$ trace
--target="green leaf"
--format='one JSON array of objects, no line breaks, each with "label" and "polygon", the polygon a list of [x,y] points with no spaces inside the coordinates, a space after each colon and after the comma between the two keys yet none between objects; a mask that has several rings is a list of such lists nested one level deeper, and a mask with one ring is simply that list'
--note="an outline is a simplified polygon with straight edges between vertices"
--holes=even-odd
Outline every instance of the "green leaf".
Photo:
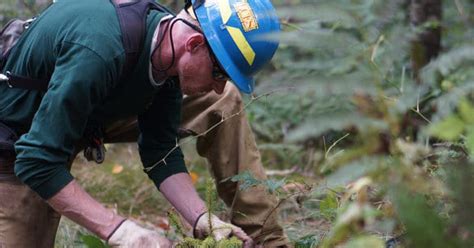
[{"label": "green leaf", "polygon": [[445,236],[446,224],[427,202],[423,195],[409,192],[404,186],[393,186],[391,193],[394,205],[401,221],[405,225],[407,238],[411,245],[410,247],[431,247],[436,248],[453,247],[457,247],[455,237],[450,238]]},{"label": "green leaf", "polygon": [[321,201],[320,206],[320,211],[322,215],[326,218],[331,220],[334,219],[336,211],[338,206],[338,202],[336,196],[333,192],[329,191],[326,197]]},{"label": "green leaf", "polygon": [[268,179],[268,180],[263,181],[263,185],[267,188],[268,192],[272,194],[275,192],[284,185],[285,185],[286,181],[285,179],[279,180],[272,179]]},{"label": "green leaf", "polygon": [[251,187],[256,186],[262,183],[260,180],[256,179],[250,171],[244,171],[244,172],[224,180],[225,181],[230,180],[233,182],[239,182],[239,187],[241,190],[245,190]]},{"label": "green leaf", "polygon": [[471,158],[474,154],[474,126],[470,126],[472,127],[469,127],[467,132],[466,139],[466,146],[468,149],[471,156]]},{"label": "green leaf", "polygon": [[313,119],[309,119],[288,133],[285,141],[292,142],[299,142],[318,137],[329,131],[341,131],[354,125],[358,130],[383,130],[388,126],[382,121],[363,116],[357,113],[351,113],[344,111],[334,113],[326,113]]},{"label": "green leaf", "polygon": [[474,124],[474,107],[466,98],[462,98],[459,103],[459,112],[461,116],[462,119],[466,122],[470,124]]},{"label": "green leaf", "polygon": [[314,248],[318,245],[320,240],[318,239],[320,238],[315,235],[309,235],[305,236],[296,241],[295,246],[295,248]]},{"label": "green leaf", "polygon": [[381,159],[377,157],[363,157],[363,158],[353,161],[338,169],[333,173],[327,177],[327,187],[333,188],[339,186],[345,187],[349,183],[372,172],[379,167],[376,166],[381,162]]},{"label": "green leaf", "polygon": [[453,141],[459,138],[459,137],[462,133],[464,131],[465,125],[462,119],[460,118],[456,115],[453,115],[449,116],[443,120],[437,123],[432,124],[429,128],[429,132],[431,135],[444,140]]},{"label": "green leaf", "polygon": [[385,246],[385,242],[378,237],[377,236],[369,235],[363,235],[365,236],[360,236],[350,240],[345,247],[348,248],[364,248],[368,247],[375,248],[384,248]]},{"label": "green leaf", "polygon": [[83,233],[80,237],[81,240],[86,247],[91,248],[107,248],[108,246],[104,243],[97,237],[92,235],[84,234]]},{"label": "green leaf", "polygon": [[471,43],[469,45],[458,47],[441,55],[436,59],[430,62],[423,70],[421,75],[424,82],[432,83],[438,80],[433,80],[437,72],[442,74],[440,75],[447,75],[453,71],[457,69],[462,65],[474,61],[474,47]]}]

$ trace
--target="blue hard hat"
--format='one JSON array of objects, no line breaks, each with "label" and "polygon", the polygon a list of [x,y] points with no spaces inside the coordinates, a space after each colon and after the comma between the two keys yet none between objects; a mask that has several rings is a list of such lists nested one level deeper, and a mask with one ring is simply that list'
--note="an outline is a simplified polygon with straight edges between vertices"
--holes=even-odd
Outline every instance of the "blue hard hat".
[{"label": "blue hard hat", "polygon": [[274,40],[270,40],[266,35],[280,32],[280,24],[274,8],[269,0],[191,0],[194,12],[206,38],[221,67],[226,72],[237,87],[244,93],[252,93],[254,86],[254,81],[253,77],[264,65],[270,61],[278,47],[278,42]]}]

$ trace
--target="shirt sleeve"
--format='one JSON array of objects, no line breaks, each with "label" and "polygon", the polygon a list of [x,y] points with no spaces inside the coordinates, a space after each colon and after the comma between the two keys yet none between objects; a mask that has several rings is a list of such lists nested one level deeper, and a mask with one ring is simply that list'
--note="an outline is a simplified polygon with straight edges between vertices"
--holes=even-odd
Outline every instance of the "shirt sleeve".
[{"label": "shirt sleeve", "polygon": [[[163,181],[170,176],[182,172],[187,173],[187,169],[185,165],[183,155],[181,149],[177,146],[178,132],[177,132],[180,122],[182,95],[178,85],[171,83],[165,83],[155,96],[151,104],[145,113],[141,114],[138,118],[140,133],[138,142],[141,159],[149,178],[154,182],[158,189]],[[146,168],[150,168],[151,166],[155,166],[151,170],[147,172]],[[162,158],[165,158],[163,163]]]},{"label": "shirt sleeve", "polygon": [[39,194],[42,198],[47,199],[53,196],[73,179],[68,167],[74,148],[75,143],[80,139],[84,130],[89,116],[95,106],[102,102],[115,80],[114,75],[118,74],[111,69],[116,67],[110,65],[98,54],[86,47],[79,44],[68,42],[64,42],[56,48],[57,58],[54,71],[45,94],[33,119],[30,131],[22,136],[15,146],[17,157],[15,165],[15,173],[18,177],[22,181]]}]

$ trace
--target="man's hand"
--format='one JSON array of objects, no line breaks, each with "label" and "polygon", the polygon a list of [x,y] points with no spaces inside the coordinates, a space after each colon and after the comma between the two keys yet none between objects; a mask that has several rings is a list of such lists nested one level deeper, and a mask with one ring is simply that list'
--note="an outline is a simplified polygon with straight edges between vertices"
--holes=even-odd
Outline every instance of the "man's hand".
[{"label": "man's hand", "polygon": [[210,215],[206,212],[200,216],[197,220],[193,231],[196,238],[203,238],[210,235],[217,241],[231,236],[235,236],[244,242],[244,247],[253,247],[253,242],[251,238],[240,228],[232,224],[225,222],[221,220],[216,216],[212,214]]},{"label": "man's hand", "polygon": [[108,240],[109,245],[114,248],[166,248],[171,247],[171,242],[156,232],[148,229],[146,229],[129,220],[125,220],[113,233]]},{"label": "man's hand", "polygon": [[[160,190],[168,201],[172,204],[185,219],[189,223],[194,225],[196,233],[199,232],[198,236],[202,237],[211,234],[213,234],[214,239],[219,240],[232,235],[236,237],[244,242],[244,247],[253,247],[253,241],[243,230],[236,226],[222,221],[214,215],[212,215],[209,223],[209,215],[206,214],[206,208],[205,203],[201,200],[192,183],[190,176],[186,173],[179,173],[169,177],[162,182],[160,186]],[[210,224],[212,224],[212,233],[211,231]]]}]

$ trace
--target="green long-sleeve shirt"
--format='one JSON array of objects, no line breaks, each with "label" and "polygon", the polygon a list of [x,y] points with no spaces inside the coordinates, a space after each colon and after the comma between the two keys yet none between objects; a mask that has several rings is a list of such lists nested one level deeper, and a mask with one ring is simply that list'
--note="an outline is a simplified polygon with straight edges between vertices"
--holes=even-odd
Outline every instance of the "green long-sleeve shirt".
[{"label": "green long-sleeve shirt", "polygon": [[[0,121],[11,127],[19,133],[24,133],[15,145],[17,156],[15,164],[15,174],[26,184],[47,200],[73,179],[66,166],[73,152],[75,144],[83,135],[89,122],[99,123],[104,126],[117,120],[137,116],[140,130],[139,145],[141,158],[145,167],[149,166],[163,158],[176,144],[177,130],[180,120],[181,94],[178,83],[166,83],[160,87],[153,87],[149,79],[150,47],[155,29],[165,14],[153,10],[148,16],[146,37],[143,50],[136,68],[126,80],[119,80],[125,59],[119,23],[113,4],[106,0],[60,0],[44,11],[23,35],[11,53],[4,69],[14,74],[39,79],[50,78],[48,89],[45,93],[9,87],[5,84],[0,84]],[[166,160],[166,164],[156,167],[148,174],[158,187],[162,181],[171,175],[186,171],[181,151],[177,148]]]}]

